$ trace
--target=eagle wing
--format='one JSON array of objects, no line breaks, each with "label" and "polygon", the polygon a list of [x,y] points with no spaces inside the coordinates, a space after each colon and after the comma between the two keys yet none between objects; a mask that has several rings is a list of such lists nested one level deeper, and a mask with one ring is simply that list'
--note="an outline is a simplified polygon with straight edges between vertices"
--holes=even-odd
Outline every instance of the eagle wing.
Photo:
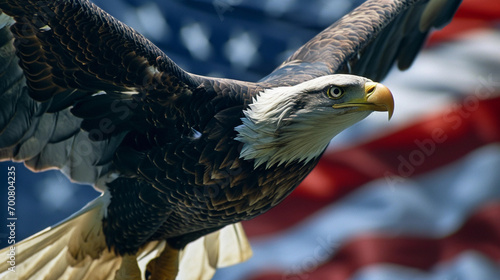
[{"label": "eagle wing", "polygon": [[[84,94],[94,93],[101,90],[108,91],[145,91],[160,88],[175,92],[174,81],[187,86],[195,86],[195,81],[164,54],[158,47],[131,28],[117,20],[89,1],[72,0],[68,1],[3,1],[0,8],[11,13],[16,22],[11,29],[16,39],[15,45],[33,98],[38,101],[45,101],[52,99],[52,112],[72,104],[74,100]],[[71,90],[70,94],[64,94],[64,97],[55,98],[59,93],[67,93]]]},{"label": "eagle wing", "polygon": [[[156,46],[140,34],[111,16],[90,2],[79,0],[64,1],[0,1],[0,40],[3,44],[0,54],[0,70],[2,99],[0,121],[0,159],[22,161],[33,170],[59,168],[74,181],[94,184],[108,173],[108,164],[125,133],[120,133],[120,129],[131,121],[131,111],[139,95],[154,92],[160,93],[167,102],[187,93],[198,85],[197,79],[181,69]],[[97,135],[92,135],[92,127],[104,125],[106,131],[112,126],[113,132],[102,136],[102,128]],[[99,119],[109,119],[108,124],[94,123]],[[139,128],[145,124],[136,124]],[[96,95],[103,92],[108,94]]]},{"label": "eagle wing", "polygon": [[369,0],[364,3],[321,32],[300,48],[276,69],[260,81],[264,84],[296,84],[320,76],[339,73],[363,76],[376,81],[382,80],[387,74],[396,61],[399,69],[405,69],[410,66],[424,43],[430,30],[435,27],[442,27],[449,22],[462,0]]}]

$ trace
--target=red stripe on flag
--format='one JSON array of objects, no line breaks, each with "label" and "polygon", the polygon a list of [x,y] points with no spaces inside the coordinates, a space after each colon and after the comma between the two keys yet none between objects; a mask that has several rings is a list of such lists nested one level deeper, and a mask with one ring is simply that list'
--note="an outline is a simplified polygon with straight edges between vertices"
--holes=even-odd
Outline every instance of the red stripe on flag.
[{"label": "red stripe on flag", "polygon": [[341,150],[326,153],[316,168],[292,194],[279,205],[267,213],[249,221],[243,222],[247,235],[252,236],[268,234],[291,226],[325,206],[369,182],[381,178],[386,178],[388,184],[396,183],[403,178],[412,177],[449,164],[476,149],[487,144],[500,141],[500,97],[489,99],[481,99],[476,95],[468,95],[461,104],[457,104],[442,113],[428,117],[417,123],[361,145]]},{"label": "red stripe on flag", "polygon": [[464,0],[461,4],[458,10],[457,9],[456,17],[461,18],[467,18],[480,19],[484,20],[498,23],[500,20],[500,4],[498,1],[484,0]]},{"label": "red stripe on flag", "polygon": [[[500,202],[485,206],[469,218],[459,230],[449,236],[439,239],[434,239],[410,237],[390,237],[382,235],[365,235],[354,239],[342,246],[333,257],[324,264],[311,269],[312,259],[305,259],[303,265],[287,271],[264,272],[251,278],[253,280],[315,279],[342,280],[348,279],[358,270],[370,265],[383,264],[393,264],[425,270],[430,270],[438,264],[450,260],[467,251],[478,251],[493,260],[500,261],[500,221],[498,217],[500,212]],[[311,270],[298,274],[293,274],[297,269],[306,268]],[[324,251],[328,251],[328,248],[320,248]]]}]

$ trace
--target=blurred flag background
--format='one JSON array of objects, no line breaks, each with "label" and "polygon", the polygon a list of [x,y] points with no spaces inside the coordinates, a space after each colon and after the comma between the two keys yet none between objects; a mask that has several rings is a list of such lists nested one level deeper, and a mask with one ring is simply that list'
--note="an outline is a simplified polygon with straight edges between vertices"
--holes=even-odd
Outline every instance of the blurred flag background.
[{"label": "blurred flag background", "polygon": [[[386,114],[374,114],[335,138],[318,166],[297,189],[280,205],[254,220],[243,223],[252,244],[254,255],[249,261],[232,267],[220,269],[214,278],[218,280],[246,279],[251,280],[305,279],[324,280],[362,279],[367,280],[499,280],[500,274],[500,1],[464,0],[452,23],[444,29],[432,35],[426,47],[409,70],[404,72],[393,70],[384,82],[394,94],[396,109],[392,120],[388,123]],[[338,0],[201,0],[179,1],[95,0],[96,4],[145,35],[159,46],[181,67],[193,73],[255,81],[269,73],[297,48],[320,31],[364,1]],[[52,171],[34,174],[17,164],[2,162],[0,166],[2,179],[7,175],[7,166],[16,166],[17,240],[22,239],[65,218],[99,194],[89,186],[72,185],[60,172]],[[7,235],[3,229],[0,233],[1,246],[5,248]],[[1,198],[7,206],[7,194]],[[0,211],[4,217],[7,209]]]}]

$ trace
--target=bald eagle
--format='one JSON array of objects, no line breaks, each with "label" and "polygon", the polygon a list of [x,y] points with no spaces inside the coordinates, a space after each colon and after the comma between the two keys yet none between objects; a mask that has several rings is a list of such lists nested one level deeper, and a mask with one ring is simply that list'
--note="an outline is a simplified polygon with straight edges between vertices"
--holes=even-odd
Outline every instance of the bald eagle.
[{"label": "bald eagle", "polygon": [[[271,73],[257,82],[207,77],[185,72],[157,47],[138,33],[86,0],[26,1],[0,0],[0,96],[2,100],[0,119],[0,159],[22,161],[33,170],[60,169],[74,181],[92,183],[103,194],[63,222],[16,244],[16,276],[20,279],[210,279],[215,268],[240,262],[250,257],[251,251],[239,222],[256,217],[281,202],[313,169],[332,138],[374,111],[387,111],[390,119],[394,108],[393,97],[388,88],[379,83],[395,62],[403,69],[410,66],[431,28],[444,26],[451,18],[459,4],[459,0],[369,0],[311,39]],[[1,262],[2,279],[10,279],[9,264]],[[0,251],[5,256],[10,247]]]}]

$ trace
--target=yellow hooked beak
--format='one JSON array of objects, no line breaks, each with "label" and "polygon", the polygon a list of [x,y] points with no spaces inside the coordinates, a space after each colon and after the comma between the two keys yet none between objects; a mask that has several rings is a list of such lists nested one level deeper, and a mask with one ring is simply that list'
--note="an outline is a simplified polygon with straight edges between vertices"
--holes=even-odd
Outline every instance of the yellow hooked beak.
[{"label": "yellow hooked beak", "polygon": [[391,91],[385,86],[379,83],[371,82],[367,82],[365,85],[365,94],[363,98],[354,99],[350,101],[340,104],[336,104],[331,107],[335,108],[356,107],[355,111],[363,111],[367,110],[376,111],[387,111],[389,120],[390,120],[393,114],[394,108],[394,100]]}]

